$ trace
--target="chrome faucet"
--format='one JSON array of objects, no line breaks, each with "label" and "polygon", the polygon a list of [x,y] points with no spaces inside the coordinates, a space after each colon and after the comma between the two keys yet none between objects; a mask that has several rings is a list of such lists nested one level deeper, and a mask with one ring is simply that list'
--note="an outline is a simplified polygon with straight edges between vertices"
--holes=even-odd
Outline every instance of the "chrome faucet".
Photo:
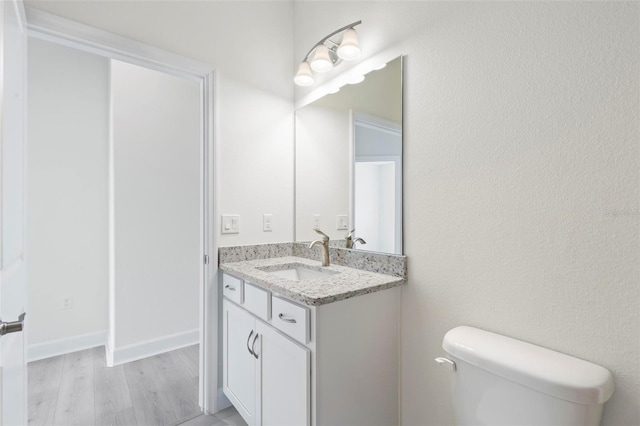
[{"label": "chrome faucet", "polygon": [[355,229],[353,229],[345,236],[346,246],[347,249],[354,249],[355,247],[355,243],[357,242],[362,244],[366,244],[366,242],[361,238],[353,238],[353,234],[355,231]]},{"label": "chrome faucet", "polygon": [[318,234],[322,235],[322,240],[316,240],[312,242],[309,246],[310,249],[317,245],[317,244],[321,245],[323,258],[322,262],[322,266],[329,266],[330,263],[329,258],[329,237],[320,230],[318,229],[314,229]]}]

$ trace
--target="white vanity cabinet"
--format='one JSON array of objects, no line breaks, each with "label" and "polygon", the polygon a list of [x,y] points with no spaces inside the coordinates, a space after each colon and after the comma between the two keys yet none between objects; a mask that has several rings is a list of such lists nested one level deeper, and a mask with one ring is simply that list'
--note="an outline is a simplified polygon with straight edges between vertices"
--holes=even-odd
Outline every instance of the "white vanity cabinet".
[{"label": "white vanity cabinet", "polygon": [[[233,282],[236,287],[223,301],[223,390],[249,425],[291,426],[380,425],[399,425],[399,375],[398,370],[400,289],[396,287],[316,306],[307,306],[245,282],[239,289],[237,279],[223,273],[223,284]],[[237,297],[238,290],[245,296],[242,300]]]},{"label": "white vanity cabinet", "polygon": [[256,419],[258,408],[257,397],[259,380],[257,379],[259,372],[259,364],[251,351],[250,346],[256,334],[254,317],[243,309],[225,299],[223,305],[223,391],[249,425],[256,424]]},{"label": "white vanity cabinet", "polygon": [[224,392],[249,425],[288,425],[295,426],[310,424],[310,351],[286,337],[242,308],[227,300],[223,300],[223,386]]},{"label": "white vanity cabinet", "polygon": [[310,424],[310,351],[282,335],[270,326],[257,320],[256,329],[259,336],[260,348],[256,348],[258,358],[261,360],[260,389],[261,404],[260,405],[259,424],[273,426],[297,426]]}]

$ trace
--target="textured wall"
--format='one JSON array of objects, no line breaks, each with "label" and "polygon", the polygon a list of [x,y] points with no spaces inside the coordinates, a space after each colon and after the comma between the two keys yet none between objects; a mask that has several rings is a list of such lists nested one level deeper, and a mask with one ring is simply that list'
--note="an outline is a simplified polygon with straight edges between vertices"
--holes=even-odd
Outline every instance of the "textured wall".
[{"label": "textured wall", "polygon": [[[361,43],[367,57],[378,54],[406,54],[404,118],[405,166],[405,251],[409,258],[409,284],[403,289],[402,350],[402,412],[404,425],[444,425],[453,423],[447,392],[447,371],[434,365],[433,358],[442,354],[441,341],[447,329],[466,324],[505,334],[598,363],[612,370],[617,389],[606,407],[603,425],[640,425],[639,174],[640,4],[619,2],[524,3],[518,2],[340,2],[327,9],[323,2],[295,2],[296,57],[301,57],[317,38],[345,24],[362,18]],[[307,92],[298,89],[297,100]]]}]

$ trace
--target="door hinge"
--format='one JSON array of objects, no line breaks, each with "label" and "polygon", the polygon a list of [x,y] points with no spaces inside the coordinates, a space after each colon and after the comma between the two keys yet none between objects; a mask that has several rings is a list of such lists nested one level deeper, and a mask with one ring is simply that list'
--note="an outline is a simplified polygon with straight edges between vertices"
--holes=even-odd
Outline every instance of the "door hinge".
[{"label": "door hinge", "polygon": [[206,264],[204,265],[209,264],[209,256],[205,254],[204,257],[204,264]]}]

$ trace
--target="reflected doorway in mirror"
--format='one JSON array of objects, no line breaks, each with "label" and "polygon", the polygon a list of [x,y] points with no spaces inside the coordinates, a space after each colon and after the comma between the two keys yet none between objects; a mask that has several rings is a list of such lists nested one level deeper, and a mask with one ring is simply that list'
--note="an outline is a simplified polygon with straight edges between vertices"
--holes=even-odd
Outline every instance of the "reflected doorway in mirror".
[{"label": "reflected doorway in mirror", "polygon": [[359,235],[366,238],[367,244],[362,250],[399,254],[402,254],[402,131],[399,124],[370,115],[352,111],[353,147],[353,163],[351,181],[352,222]]}]

